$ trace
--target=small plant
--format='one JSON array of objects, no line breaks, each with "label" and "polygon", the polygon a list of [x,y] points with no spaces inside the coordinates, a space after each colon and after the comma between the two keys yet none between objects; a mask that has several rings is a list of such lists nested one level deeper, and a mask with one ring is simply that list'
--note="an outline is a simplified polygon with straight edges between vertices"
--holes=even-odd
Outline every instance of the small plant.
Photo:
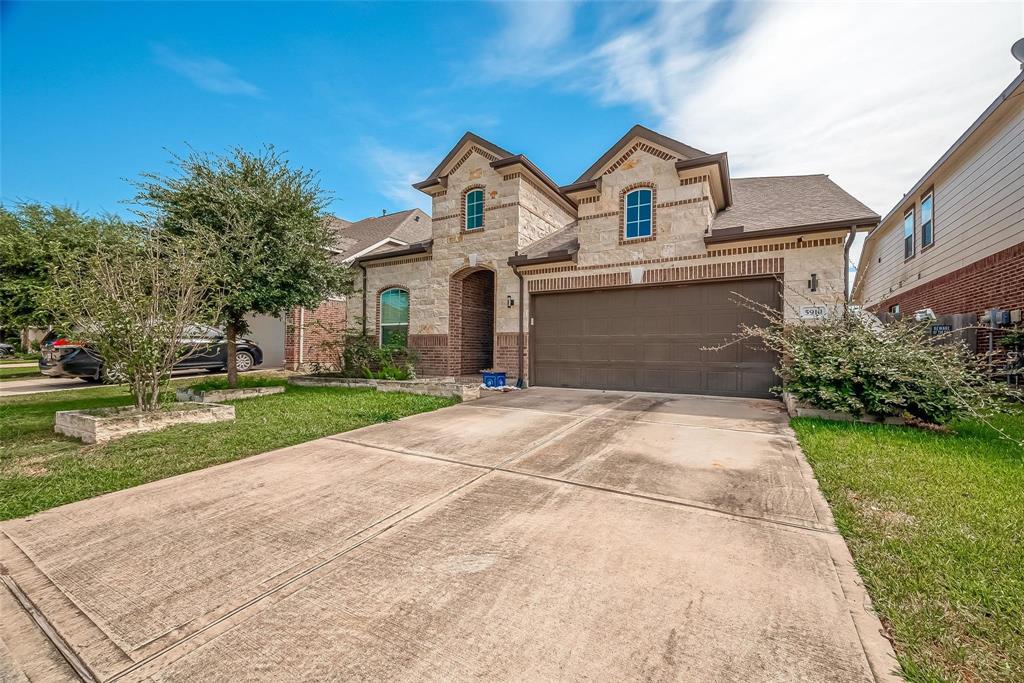
[{"label": "small plant", "polygon": [[1024,350],[1024,325],[1013,328],[1005,333],[997,342],[1005,349],[1016,351],[1020,351]]}]

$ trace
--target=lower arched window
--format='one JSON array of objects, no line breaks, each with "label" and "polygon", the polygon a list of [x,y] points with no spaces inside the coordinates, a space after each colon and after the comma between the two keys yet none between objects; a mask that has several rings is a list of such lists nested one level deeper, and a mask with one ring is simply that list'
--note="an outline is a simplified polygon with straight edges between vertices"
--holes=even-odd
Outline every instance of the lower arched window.
[{"label": "lower arched window", "polygon": [[409,291],[399,288],[392,288],[382,292],[380,298],[380,346],[406,346],[408,338],[409,318]]}]

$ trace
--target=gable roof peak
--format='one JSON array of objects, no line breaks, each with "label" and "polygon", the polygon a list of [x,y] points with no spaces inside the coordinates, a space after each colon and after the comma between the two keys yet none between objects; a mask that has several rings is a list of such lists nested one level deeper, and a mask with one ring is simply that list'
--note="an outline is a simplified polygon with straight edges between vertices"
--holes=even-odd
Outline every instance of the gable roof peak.
[{"label": "gable roof peak", "polygon": [[690,159],[707,156],[707,153],[674,139],[657,132],[640,124],[635,124],[593,164],[576,179],[573,184],[593,179],[603,167],[611,161],[617,152],[634,138],[640,138],[679,155],[679,159]]},{"label": "gable roof peak", "polygon": [[459,150],[468,144],[473,144],[486,150],[500,159],[511,157],[512,153],[476,134],[471,131],[466,131],[443,159],[431,172],[426,180],[413,184],[413,188],[420,189],[435,184],[442,172],[454,159]]}]

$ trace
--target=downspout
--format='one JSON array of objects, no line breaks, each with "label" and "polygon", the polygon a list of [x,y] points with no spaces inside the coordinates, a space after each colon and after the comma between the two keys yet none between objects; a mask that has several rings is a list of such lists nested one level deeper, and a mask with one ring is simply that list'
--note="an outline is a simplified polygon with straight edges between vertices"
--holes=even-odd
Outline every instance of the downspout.
[{"label": "downspout", "polygon": [[851,301],[850,280],[850,265],[849,257],[851,248],[855,238],[856,232],[855,226],[851,226],[849,234],[844,246],[844,292],[845,302],[847,310]]},{"label": "downspout", "polygon": [[367,329],[366,317],[367,311],[367,300],[366,296],[367,284],[367,271],[365,265],[361,262],[357,262],[358,265],[362,272],[362,291],[361,314],[361,328],[362,336],[365,337]]},{"label": "downspout", "polygon": [[297,369],[301,370],[304,362],[304,314],[305,310],[304,307],[300,307],[299,326],[299,338],[298,361],[298,365]]},{"label": "downspout", "polygon": [[524,310],[525,302],[524,295],[525,289],[524,278],[522,274],[514,264],[512,268],[519,281],[519,332],[517,341],[518,361],[518,371],[516,387],[520,389],[524,388],[524,383],[523,379],[524,371]]}]

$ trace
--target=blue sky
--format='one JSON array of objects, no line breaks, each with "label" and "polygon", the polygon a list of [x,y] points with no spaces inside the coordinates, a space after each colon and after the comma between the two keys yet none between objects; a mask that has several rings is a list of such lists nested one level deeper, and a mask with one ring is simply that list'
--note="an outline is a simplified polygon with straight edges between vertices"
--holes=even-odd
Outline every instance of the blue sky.
[{"label": "blue sky", "polygon": [[637,121],[709,152],[728,151],[735,176],[824,172],[883,215],[1018,72],[1008,46],[1024,32],[1024,3],[927,4],[585,3],[12,3],[2,4],[2,102],[0,192],[5,203],[27,200],[69,204],[89,212],[126,211],[127,179],[145,170],[165,170],[169,149],[215,151],[273,143],[298,165],[319,171],[322,186],[335,194],[333,213],[352,219],[429,203],[408,185],[423,178],[467,128],[530,158],[560,183],[569,183],[628,128]]}]

